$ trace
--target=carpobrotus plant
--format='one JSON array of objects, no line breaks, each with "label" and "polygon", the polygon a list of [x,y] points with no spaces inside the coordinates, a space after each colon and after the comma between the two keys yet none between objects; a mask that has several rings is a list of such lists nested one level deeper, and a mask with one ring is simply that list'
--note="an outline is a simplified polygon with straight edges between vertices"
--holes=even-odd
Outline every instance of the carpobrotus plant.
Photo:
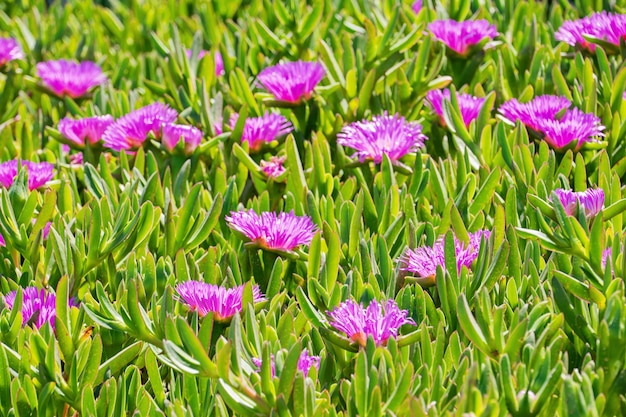
[{"label": "carpobrotus plant", "polygon": [[491,40],[498,35],[496,27],[483,19],[479,20],[457,21],[449,19],[450,20],[438,20],[433,22],[428,25],[428,29],[435,37],[439,41],[443,43],[452,51],[460,56],[464,57],[468,55],[473,47],[480,44],[485,39]]},{"label": "carpobrotus plant", "polygon": [[[243,307],[243,300],[244,286],[240,286],[235,288],[226,288],[215,285],[197,281],[188,281],[177,285],[176,290],[182,300],[190,310],[197,311],[199,316],[205,316],[209,313],[213,313],[214,319],[218,321],[228,321],[237,313],[242,311]],[[253,300],[256,303],[266,300],[257,286],[253,286],[252,290]]]},{"label": "carpobrotus plant", "polygon": [[0,38],[0,67],[2,67],[9,62],[15,60],[24,58],[24,54],[20,45],[15,39],[11,38]]},{"label": "carpobrotus plant", "polygon": [[[54,177],[54,165],[46,162],[39,163],[28,161],[21,161],[20,168],[28,170],[28,187],[31,191],[43,186]],[[0,184],[6,188],[10,188],[13,185],[15,178],[18,174],[18,160],[13,160],[4,163],[0,163]]]},{"label": "carpobrotus plant", "polygon": [[297,62],[289,62],[266,68],[259,73],[257,78],[264,88],[272,94],[276,100],[289,103],[298,103],[311,97],[316,86],[325,77],[325,71],[322,65],[316,62],[295,61]]},{"label": "carpobrotus plant", "polygon": [[[37,329],[41,328],[44,324],[49,323],[54,329],[56,314],[56,298],[55,294],[51,293],[46,290],[35,287],[28,287],[23,290],[23,295],[21,307],[22,321],[23,326],[30,324],[34,325]],[[16,291],[11,291],[4,298],[6,305],[9,309],[13,309],[17,293]],[[71,298],[68,306],[77,306],[77,303]]]},{"label": "carpobrotus plant", "polygon": [[[469,126],[471,122],[477,118],[485,101],[485,98],[476,97],[465,93],[457,93],[457,97],[459,108],[463,121],[466,126]],[[439,117],[440,122],[444,127],[446,124],[444,116],[443,103],[445,101],[450,102],[450,89],[445,89],[443,90],[433,90],[429,92],[426,97],[434,111]]]},{"label": "carpobrotus plant", "polygon": [[87,94],[90,89],[103,83],[107,80],[107,77],[98,65],[90,61],[78,62],[61,59],[57,61],[52,61],[42,62],[37,64],[37,74],[41,79],[44,86],[59,97],[68,96],[72,98],[78,98]]}]

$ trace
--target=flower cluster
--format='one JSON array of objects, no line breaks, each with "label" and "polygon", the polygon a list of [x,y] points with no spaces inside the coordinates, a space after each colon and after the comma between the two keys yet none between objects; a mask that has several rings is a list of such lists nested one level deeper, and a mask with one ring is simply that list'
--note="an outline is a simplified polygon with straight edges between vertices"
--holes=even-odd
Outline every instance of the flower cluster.
[{"label": "flower cluster", "polygon": [[[197,281],[187,281],[177,285],[176,290],[187,306],[193,311],[197,311],[200,316],[204,316],[210,313],[214,313],[214,319],[220,321],[228,320],[237,313],[242,311],[243,294],[245,285],[230,289],[215,285]],[[252,289],[254,303],[266,300],[261,293],[259,287],[255,285]]]},{"label": "flower cluster", "polygon": [[259,73],[257,78],[262,85],[274,96],[276,100],[291,103],[298,103],[309,98],[312,94],[317,84],[322,80],[325,75],[325,71],[323,67],[320,63],[316,62],[294,61],[266,68]]},{"label": "flower cluster", "polygon": [[471,21],[439,20],[431,22],[428,26],[428,30],[440,41],[457,54],[463,56],[467,55],[471,47],[478,44],[485,38],[493,39],[498,33],[496,27],[486,20],[482,19]]},{"label": "flower cluster", "polygon": [[[45,289],[40,289],[36,287],[28,287],[23,290],[22,307],[23,327],[29,323],[35,324],[36,328],[41,328],[45,323],[49,323],[53,328],[55,327],[56,309],[56,296],[52,293],[47,292]],[[6,305],[9,309],[13,308],[17,294],[15,290],[5,295],[5,301]],[[69,307],[78,305],[73,299],[69,299]]]},{"label": "flower cluster", "polygon": [[[313,355],[309,355],[308,350],[304,349],[301,353],[298,361],[297,368],[298,371],[302,372],[305,377],[308,375],[309,370],[313,367],[319,369],[321,358],[318,356]],[[271,374],[272,378],[275,377],[275,364],[274,357],[272,354],[270,357]],[[252,358],[253,364],[258,368],[257,371],[260,372],[263,361],[259,358]]]},{"label": "flower cluster", "polygon": [[[471,122],[477,118],[485,101],[485,98],[476,97],[469,94],[461,93],[456,93],[457,99],[462,118],[465,125],[469,126]],[[446,124],[444,118],[443,104],[444,100],[449,102],[451,100],[450,95],[451,94],[449,89],[445,89],[443,90],[433,90],[427,93],[426,97],[435,112],[439,116],[440,122],[444,127]]]},{"label": "flower cluster", "polygon": [[[21,161],[22,170],[26,166],[28,173],[28,187],[31,191],[44,185],[52,179],[54,165],[47,162],[38,163],[29,161]],[[10,188],[18,174],[18,160],[11,160],[11,161],[0,163],[0,184],[6,188]]]},{"label": "flower cluster", "polygon": [[[401,261],[404,265],[403,270],[408,271],[422,278],[427,278],[432,279],[436,276],[437,267],[440,266],[445,270],[445,247],[444,238],[439,238],[432,247],[426,246],[407,250],[402,257]],[[474,233],[469,233],[469,242],[466,243],[459,240],[455,237],[455,251],[457,267],[457,273],[460,273],[463,266],[469,268],[478,256],[482,238],[486,240],[490,238],[490,232],[486,230],[481,230]]]},{"label": "flower cluster", "polygon": [[[280,114],[267,113],[263,116],[246,118],[241,140],[249,143],[249,149],[254,152],[259,150],[264,144],[269,143],[293,131],[293,127],[290,121]],[[234,113],[230,119],[230,128],[234,129],[239,117],[238,113]]]},{"label": "flower cluster", "polygon": [[567,215],[575,216],[577,204],[584,210],[586,217],[594,217],[603,209],[605,197],[604,191],[599,188],[595,189],[590,189],[580,192],[574,192],[570,190],[561,189],[557,189],[554,191],[563,207]]},{"label": "flower cluster", "polygon": [[11,61],[24,58],[24,54],[20,46],[15,39],[11,38],[0,38],[0,67]]},{"label": "flower cluster", "polygon": [[596,142],[598,137],[603,135],[604,126],[602,126],[599,118],[593,114],[585,113],[576,108],[570,109],[571,102],[564,97],[547,95],[537,97],[526,103],[520,103],[515,99],[507,101],[499,108],[499,112],[508,120],[513,123],[519,121],[530,129],[540,134],[547,143],[556,150],[566,149],[572,147],[578,151],[585,143]]},{"label": "flower cluster", "polygon": [[384,346],[390,337],[397,337],[398,330],[402,325],[409,324],[415,325],[415,322],[408,315],[408,311],[399,309],[399,308],[394,300],[389,300],[385,303],[380,304],[375,300],[371,301],[367,309],[352,300],[347,300],[339,305],[336,309],[329,313],[331,320],[330,324],[336,329],[346,334],[352,341],[357,343],[362,346],[366,345],[367,339],[371,336],[377,346]]},{"label": "flower cluster", "polygon": [[271,212],[264,212],[259,215],[252,210],[247,211],[231,212],[230,216],[225,217],[231,228],[241,233],[251,241],[256,243],[264,249],[284,251],[290,251],[301,245],[308,245],[311,241],[317,231],[317,227],[308,216],[296,216],[292,211],[288,213],[282,212],[278,214]]},{"label": "flower cluster", "polygon": [[78,62],[60,59],[62,60],[42,62],[37,64],[37,73],[46,88],[47,88],[59,97],[68,96],[72,98],[78,98],[86,94],[92,88],[106,81],[107,78],[98,65],[90,61]]},{"label": "flower cluster", "polygon": [[371,121],[364,121],[356,122],[344,127],[337,137],[337,143],[356,150],[355,154],[361,162],[371,160],[378,164],[382,162],[384,155],[387,155],[392,162],[396,162],[405,155],[424,146],[424,141],[428,139],[422,132],[422,127],[419,123],[406,121],[404,117],[397,114],[392,117],[385,113],[380,116],[374,116]]},{"label": "flower cluster", "polygon": [[582,49],[585,49],[591,52],[595,51],[596,45],[585,39],[585,35],[600,39],[618,47],[620,46],[620,40],[626,37],[626,15],[609,13],[604,11],[595,13],[589,16],[573,21],[565,21],[555,34],[555,38],[572,46],[577,46]]}]

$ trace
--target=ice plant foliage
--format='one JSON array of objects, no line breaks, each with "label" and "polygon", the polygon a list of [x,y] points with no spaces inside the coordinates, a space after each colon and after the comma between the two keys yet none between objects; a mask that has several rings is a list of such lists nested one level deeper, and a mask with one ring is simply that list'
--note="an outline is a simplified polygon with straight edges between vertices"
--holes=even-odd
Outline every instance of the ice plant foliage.
[{"label": "ice plant foliage", "polygon": [[[258,151],[264,144],[269,143],[293,131],[293,127],[290,121],[280,114],[267,113],[263,116],[246,118],[241,140],[248,143],[250,151]],[[231,115],[230,124],[231,129],[234,129],[239,117],[237,113]]]},{"label": "ice plant foliage", "polygon": [[[230,319],[235,314],[242,311],[243,306],[242,303],[244,290],[245,286],[243,285],[233,288],[226,288],[219,286],[198,281],[187,281],[177,285],[176,290],[183,301],[192,311],[197,311],[200,316],[205,316],[210,313],[213,313],[215,320],[221,321]],[[255,303],[266,300],[261,293],[259,287],[256,285],[252,287],[253,299]]]},{"label": "ice plant foliage", "polygon": [[[54,165],[50,163],[46,162],[39,163],[27,161],[22,161],[21,163],[22,169],[26,168],[28,172],[28,187],[31,191],[44,185],[52,179]],[[0,184],[6,188],[10,188],[18,174],[18,160],[13,160],[4,163],[0,163]]]},{"label": "ice plant foliage", "polygon": [[424,141],[428,139],[422,132],[422,126],[415,122],[409,122],[402,116],[397,114],[392,117],[385,113],[380,116],[374,116],[371,121],[359,121],[344,127],[337,137],[337,143],[356,150],[355,154],[361,162],[371,160],[378,164],[382,162],[383,156],[387,155],[392,162],[396,162],[405,155],[424,146]]},{"label": "ice plant foliage", "polygon": [[399,309],[399,308],[394,300],[389,300],[385,303],[379,303],[375,300],[371,301],[367,309],[352,300],[347,300],[339,305],[336,309],[329,313],[331,320],[330,325],[336,329],[346,334],[352,341],[357,343],[362,346],[366,344],[368,337],[371,336],[377,346],[384,346],[390,337],[396,338],[400,327],[406,324],[410,324],[415,325],[415,323],[408,315],[408,311]]},{"label": "ice plant foliage", "polygon": [[91,61],[77,62],[62,59],[57,61],[52,61],[42,62],[37,64],[37,73],[46,87],[59,97],[66,96],[74,98],[78,98],[85,95],[92,88],[106,81],[107,78],[98,65]]},{"label": "ice plant foliage", "polygon": [[67,117],[59,121],[58,129],[63,136],[74,143],[80,148],[84,147],[86,143],[93,145],[101,141],[103,135],[106,130],[114,121],[113,117],[109,115],[105,115],[103,116],[97,116],[80,119],[72,119]]},{"label": "ice plant foliage", "polygon": [[[443,238],[439,238],[432,247],[426,246],[410,249],[405,252],[400,260],[404,265],[402,269],[410,272],[422,278],[434,278],[436,274],[437,268],[440,265],[445,272],[445,243]],[[462,242],[455,237],[455,253],[457,265],[457,273],[460,273],[463,266],[469,268],[478,256],[481,239],[487,240],[490,236],[490,232],[486,230],[481,230],[474,233],[470,233],[468,243]]]},{"label": "ice plant foliage", "polygon": [[231,228],[241,233],[251,241],[256,243],[265,249],[284,251],[290,251],[301,245],[308,245],[311,241],[317,231],[317,227],[308,216],[296,216],[292,211],[288,213],[282,212],[278,214],[271,212],[264,212],[259,215],[253,210],[232,212],[225,218]]},{"label": "ice plant foliage", "polygon": [[598,142],[597,137],[604,136],[601,120],[593,114],[585,113],[576,108],[569,109],[571,102],[563,97],[546,95],[537,97],[526,103],[520,103],[515,99],[508,101],[501,106],[499,111],[505,118],[514,123],[518,120],[529,128],[541,135],[546,142],[553,148],[557,150],[572,148],[579,151],[585,143]]},{"label": "ice plant foliage", "polygon": [[[23,290],[22,307],[23,327],[29,323],[34,324],[39,330],[45,323],[49,323],[53,328],[55,327],[56,309],[56,296],[52,293],[47,292],[45,289],[40,289],[36,287],[28,287]],[[5,296],[5,303],[8,308],[12,309],[14,305],[17,293],[16,291],[12,291]],[[77,306],[76,302],[71,298],[68,306]]]},{"label": "ice plant foliage", "polygon": [[[308,375],[309,370],[313,367],[319,369],[321,357],[313,355],[309,355],[308,350],[304,349],[301,353],[298,362],[297,366],[297,370],[303,373],[305,377]],[[262,359],[258,358],[252,358],[253,364],[258,368],[256,372],[260,372],[263,363]],[[271,365],[271,373],[272,377],[275,377],[275,364],[274,355],[271,355],[270,359]]]},{"label": "ice plant foliage", "polygon": [[626,15],[615,14],[602,11],[580,19],[572,21],[565,21],[555,34],[555,38],[572,46],[577,46],[582,49],[585,49],[591,52],[595,51],[596,45],[585,38],[585,35],[600,39],[618,47],[620,46],[620,40],[626,37]]},{"label": "ice plant foliage", "polygon": [[263,172],[270,178],[275,178],[281,175],[286,171],[283,165],[287,157],[281,156],[272,156],[269,161],[264,161],[266,160],[261,161],[260,165]]},{"label": "ice plant foliage", "polygon": [[599,188],[594,189],[590,189],[580,192],[574,192],[570,190],[561,189],[557,189],[554,191],[563,207],[567,215],[575,215],[577,204],[584,210],[586,217],[594,217],[603,209],[605,197],[604,191]]},{"label": "ice plant foliage", "polygon": [[[456,92],[457,99],[462,118],[465,125],[469,126],[471,122],[477,118],[485,101],[485,98],[476,97],[469,94]],[[439,117],[441,124],[445,126],[443,106],[444,100],[450,102],[450,89],[445,89],[443,90],[432,90],[428,92],[426,97],[435,112]]]},{"label": "ice plant foliage", "polygon": [[149,134],[153,134],[155,138],[161,137],[161,129],[163,124],[171,123],[175,121],[177,117],[177,112],[164,104],[157,102],[134,111],[120,118],[108,127],[103,136],[104,146],[116,151],[129,150],[135,150],[142,146]]},{"label": "ice plant foliage", "polygon": [[184,144],[184,150],[185,154],[189,155],[200,145],[203,135],[202,131],[193,126],[181,125],[171,123],[167,123],[162,126],[161,141],[165,148],[170,152],[172,152],[179,142],[182,140]]},{"label": "ice plant foliage", "polygon": [[266,68],[259,73],[257,78],[262,85],[274,96],[276,100],[291,103],[298,103],[303,100],[310,98],[316,86],[325,76],[325,71],[323,66],[317,62],[295,61],[297,62],[289,62]]},{"label": "ice plant foliage", "polygon": [[13,60],[22,59],[24,58],[24,54],[21,47],[14,38],[0,38],[0,67]]},{"label": "ice plant foliage", "polygon": [[466,56],[472,46],[478,44],[485,38],[493,39],[498,33],[496,27],[486,20],[482,19],[471,21],[439,20],[433,22],[428,25],[428,29],[437,39],[459,55]]}]

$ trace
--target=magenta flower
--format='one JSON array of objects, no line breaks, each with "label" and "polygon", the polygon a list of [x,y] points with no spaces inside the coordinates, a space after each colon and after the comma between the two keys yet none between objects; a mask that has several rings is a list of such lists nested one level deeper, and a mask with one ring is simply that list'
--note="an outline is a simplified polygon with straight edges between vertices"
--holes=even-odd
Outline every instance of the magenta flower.
[{"label": "magenta flower", "polygon": [[604,128],[599,118],[593,114],[585,113],[575,108],[567,111],[561,119],[550,120],[548,119],[537,119],[535,123],[538,129],[544,136],[544,140],[553,148],[559,150],[573,146],[575,150],[580,150],[585,143],[599,142],[596,138],[604,136],[603,132]]},{"label": "magenta flower", "polygon": [[585,49],[591,52],[595,51],[596,45],[586,40],[583,35],[591,36],[605,41],[618,47],[620,46],[620,39],[626,38],[626,15],[615,14],[602,11],[577,20],[564,22],[555,34],[555,38],[572,46],[577,46],[582,49]]},{"label": "magenta flower", "polygon": [[344,333],[353,341],[364,347],[370,335],[377,346],[384,346],[390,337],[396,338],[399,328],[405,324],[409,324],[416,325],[412,319],[407,317],[408,311],[404,310],[400,310],[394,300],[389,300],[384,304],[380,304],[375,300],[371,301],[367,309],[352,300],[347,300],[339,305],[336,309],[332,311],[329,315],[332,320],[330,323],[334,328]]},{"label": "magenta flower", "polygon": [[498,33],[496,27],[492,25],[486,20],[482,19],[483,20],[467,21],[458,22],[453,20],[438,20],[433,22],[428,25],[428,29],[435,37],[449,48],[461,56],[465,56],[468,54],[470,47],[480,43],[485,38],[493,39]]},{"label": "magenta flower", "polygon": [[317,227],[308,216],[296,216],[293,212],[285,213],[264,212],[259,215],[252,210],[245,211],[233,212],[226,219],[232,229],[242,234],[251,241],[259,245],[264,249],[283,251],[290,251],[301,245],[308,245],[311,241],[317,231]]},{"label": "magenta flower", "polygon": [[115,151],[130,150],[135,150],[142,146],[149,134],[153,134],[156,139],[160,138],[162,124],[171,123],[175,121],[177,117],[177,112],[164,104],[157,102],[134,111],[120,118],[108,127],[102,138],[105,146]]},{"label": "magenta flower", "polygon": [[586,217],[590,218],[595,216],[603,209],[605,197],[604,191],[599,188],[595,189],[590,189],[580,192],[574,192],[570,190],[560,189],[553,190],[554,192],[563,206],[566,214],[571,216],[575,215],[577,204],[584,210]]},{"label": "magenta flower", "polygon": [[24,54],[21,47],[15,39],[11,38],[0,38],[0,67],[13,60],[22,59],[24,58]]},{"label": "magenta flower", "polygon": [[606,270],[607,263],[612,257],[612,249],[610,246],[609,248],[605,249],[602,254],[601,264],[604,270],[605,268]]},{"label": "magenta flower", "polygon": [[[200,316],[205,316],[212,311],[215,320],[220,321],[227,321],[238,312],[241,312],[243,307],[242,302],[244,289],[244,285],[229,289],[219,286],[198,281],[187,281],[177,285],[176,290],[186,305],[193,311],[197,311]],[[266,300],[261,293],[259,287],[256,285],[252,287],[253,297],[253,301],[256,303]]]},{"label": "magenta flower", "polygon": [[[27,161],[21,161],[22,170],[26,166],[28,173],[28,186],[31,191],[44,185],[52,179],[54,165],[50,163],[46,162],[39,163]],[[4,163],[0,163],[0,185],[4,186],[7,189],[11,187],[18,173],[18,160],[13,160]]]},{"label": "magenta flower", "polygon": [[4,238],[1,233],[0,236],[0,247],[6,247],[6,243]]},{"label": "magenta flower", "polygon": [[[425,246],[412,249],[407,249],[400,260],[404,265],[402,270],[410,272],[420,277],[428,280],[428,284],[434,284],[437,268],[440,265],[445,272],[445,243],[443,238],[439,238],[432,247]],[[469,235],[470,240],[467,244],[459,240],[455,236],[455,251],[457,266],[457,273],[460,273],[463,266],[470,268],[472,264],[478,256],[481,240],[482,239],[488,240],[490,236],[490,232],[486,230],[481,230]]]},{"label": "magenta flower", "polygon": [[59,97],[68,96],[73,98],[77,98],[83,96],[92,88],[106,81],[107,77],[102,71],[100,67],[91,61],[86,61],[79,63],[73,61],[63,60],[42,62],[37,64],[37,73],[46,87]]},{"label": "magenta flower", "polygon": [[527,127],[536,131],[540,131],[537,120],[554,120],[558,113],[571,106],[571,102],[566,98],[561,96],[547,95],[542,95],[534,98],[530,101],[526,103],[520,103],[515,99],[510,100],[501,105],[498,111],[508,120],[513,123],[518,120]]},{"label": "magenta flower", "polygon": [[337,143],[356,150],[355,154],[361,162],[371,160],[378,164],[382,162],[383,157],[386,153],[392,162],[396,162],[406,154],[415,151],[424,146],[424,141],[428,139],[422,132],[422,127],[419,123],[406,121],[404,117],[399,115],[389,116],[386,112],[381,116],[374,116],[371,121],[364,121],[356,122],[344,127],[337,137]]},{"label": "magenta flower", "polygon": [[[297,366],[297,370],[302,372],[306,378],[308,373],[312,366],[319,370],[320,362],[321,360],[319,356],[309,355],[307,349],[304,349],[301,353],[298,362]],[[258,368],[256,372],[261,372],[262,363],[262,359],[258,358],[252,358],[253,364]],[[275,376],[275,366],[274,355],[271,355],[270,359],[271,365],[271,375],[273,379]]]},{"label": "magenta flower", "polygon": [[264,161],[266,160],[261,161],[260,165],[263,172],[270,178],[275,178],[281,175],[286,171],[283,165],[287,157],[281,156],[272,156],[269,161]]},{"label": "magenta flower", "polygon": [[[258,117],[246,118],[241,140],[248,142],[250,151],[258,151],[265,143],[269,143],[293,131],[293,127],[290,121],[280,114],[266,113],[263,117]],[[234,129],[239,116],[236,112],[230,117],[230,128]]]},{"label": "magenta flower", "polygon": [[[477,118],[486,99],[484,98],[475,97],[469,94],[461,93],[457,93],[457,99],[462,118],[465,125],[469,127],[470,123]],[[439,116],[440,122],[444,127],[446,125],[444,117],[443,106],[443,101],[445,100],[449,102],[451,100],[450,95],[451,94],[449,89],[445,89],[443,90],[432,90],[428,92],[426,97],[430,103],[435,113]]]},{"label": "magenta flower", "polygon": [[265,88],[274,96],[276,100],[291,103],[298,103],[302,100],[306,100],[310,98],[316,85],[325,77],[325,71],[322,65],[317,62],[296,61],[277,65],[266,68],[259,73],[257,78]]},{"label": "magenta flower", "polygon": [[[56,297],[53,293],[49,293],[44,289],[39,289],[35,287],[28,287],[23,290],[22,308],[23,326],[31,322],[39,329],[46,323],[50,323],[53,329],[55,328],[56,308]],[[5,302],[8,309],[12,309],[14,305],[16,296],[16,291],[12,291],[5,296]],[[78,306],[74,299],[70,299],[69,306]]]},{"label": "magenta flower", "polygon": [[417,14],[418,13],[421,11],[422,5],[422,0],[417,0],[413,2],[412,7],[413,12]]},{"label": "magenta flower", "polygon": [[[224,67],[223,58],[220,52],[217,50],[214,56],[215,73],[217,77],[224,75],[225,72]],[[210,52],[205,50],[200,50],[198,54],[198,59],[201,59]],[[187,58],[191,58],[192,54],[192,50],[187,48],[186,52]]]},{"label": "magenta flower", "polygon": [[114,121],[113,117],[109,115],[102,116],[96,116],[75,120],[67,117],[61,120],[58,125],[58,129],[63,136],[74,143],[80,148],[83,148],[86,142],[92,145],[97,143],[101,140],[103,135],[106,130]]},{"label": "magenta flower", "polygon": [[201,142],[203,135],[202,131],[193,126],[181,125],[170,123],[165,123],[162,128],[161,142],[168,151],[172,152],[179,142],[183,139],[184,147],[184,151],[186,155],[191,155]]}]

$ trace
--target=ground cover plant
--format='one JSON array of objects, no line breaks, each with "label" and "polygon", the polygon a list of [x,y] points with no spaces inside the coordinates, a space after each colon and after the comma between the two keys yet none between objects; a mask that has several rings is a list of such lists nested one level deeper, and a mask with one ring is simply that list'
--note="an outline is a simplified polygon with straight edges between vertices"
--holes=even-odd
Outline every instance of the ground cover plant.
[{"label": "ground cover plant", "polygon": [[623,2],[475,0],[423,1],[368,0],[270,1],[113,0],[77,1],[10,0],[0,3],[0,353],[0,416],[238,415],[249,416],[616,416],[626,414],[626,296],[625,292],[626,130],[626,6]]}]

